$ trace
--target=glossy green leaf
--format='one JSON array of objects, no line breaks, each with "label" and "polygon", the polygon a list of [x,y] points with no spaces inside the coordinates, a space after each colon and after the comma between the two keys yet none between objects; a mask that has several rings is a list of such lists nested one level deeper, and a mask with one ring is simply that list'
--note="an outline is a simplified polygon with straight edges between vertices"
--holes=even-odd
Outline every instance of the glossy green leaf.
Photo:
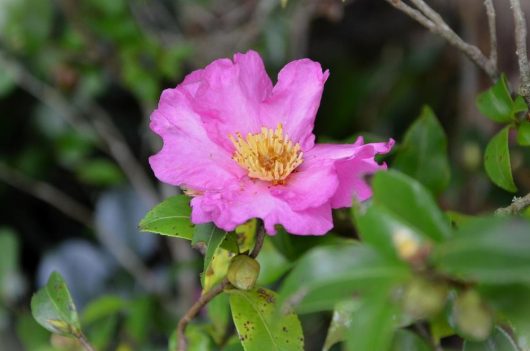
[{"label": "glossy green leaf", "polygon": [[277,307],[276,303],[277,297],[274,292],[263,288],[259,288],[248,291],[244,291],[235,289],[226,291],[230,294],[230,305],[234,322],[240,339],[245,351],[300,351],[304,350],[304,341],[303,334],[300,322],[297,316],[292,312],[285,314],[277,314]]},{"label": "glossy green leaf", "polygon": [[77,336],[81,331],[80,323],[77,312],[69,291],[65,282],[59,273],[53,271],[46,285],[33,295],[31,302],[31,309],[34,317],[40,325],[52,332],[63,335],[70,335]]},{"label": "glossy green leaf", "polygon": [[207,314],[211,324],[208,329],[214,340],[217,344],[221,344],[225,336],[227,330],[230,317],[229,302],[228,295],[223,293],[217,296],[208,303],[206,307]]},{"label": "glossy green leaf", "polygon": [[375,249],[391,259],[396,259],[403,258],[400,254],[397,239],[399,235],[407,235],[411,241],[415,241],[419,249],[423,241],[422,234],[395,215],[384,207],[378,204],[372,203],[361,213],[357,213],[355,217],[357,227],[364,243],[370,244]]},{"label": "glossy green leaf", "polygon": [[520,111],[521,106],[520,103],[515,104],[509,91],[505,75],[501,75],[500,79],[489,89],[479,95],[476,100],[476,104],[479,111],[484,115],[494,121],[502,123],[510,123],[514,118],[514,114]]},{"label": "glossy green leaf", "polygon": [[528,121],[524,121],[518,126],[517,131],[517,143],[522,146],[530,146],[530,122]]},{"label": "glossy green leaf", "polygon": [[205,275],[211,274],[209,271],[210,266],[216,252],[225,239],[227,234],[227,232],[218,228],[211,223],[206,224],[201,224],[196,226],[196,228],[193,239],[193,245],[200,243],[205,246],[204,267],[202,277],[203,285],[204,287],[204,281]]},{"label": "glossy green leaf", "polygon": [[527,221],[505,218],[484,218],[470,221],[463,226],[452,239],[436,247],[434,253],[433,260],[438,269],[447,274],[466,280],[495,284],[517,283],[519,282],[530,283],[530,225]]},{"label": "glossy green leaf", "polygon": [[508,141],[510,127],[508,126],[503,129],[491,139],[486,148],[484,156],[484,163],[486,172],[493,183],[507,191],[513,192],[517,191],[512,175],[510,156]]},{"label": "glossy green leaf", "polygon": [[417,181],[404,174],[391,170],[378,173],[374,176],[373,187],[374,192],[373,199],[374,203],[382,205],[403,223],[407,223],[409,227],[414,228],[426,238],[436,241],[442,241],[450,237],[452,232],[449,222],[445,216],[436,204],[431,194]]},{"label": "glossy green leaf", "polygon": [[431,351],[431,347],[420,337],[416,334],[410,331],[405,329],[400,330],[396,331],[390,350],[393,351]]},{"label": "glossy green leaf", "polygon": [[347,350],[354,351],[361,350],[388,351],[391,345],[398,318],[399,310],[396,304],[391,301],[389,291],[386,285],[382,285],[380,289],[364,298],[360,307],[352,315],[351,323],[346,344]]},{"label": "glossy green leaf", "polygon": [[213,287],[219,283],[222,279],[226,277],[229,265],[232,258],[235,254],[234,253],[219,247],[215,252],[209,265],[206,271],[201,275],[203,287],[203,292],[209,291]]},{"label": "glossy green leaf", "polygon": [[475,342],[466,340],[463,347],[463,351],[521,351],[514,342],[509,334],[501,328],[497,327],[493,333],[486,341],[480,342]]},{"label": "glossy green leaf", "polygon": [[359,292],[372,291],[384,282],[395,282],[405,280],[409,274],[408,268],[405,264],[384,258],[373,249],[367,246],[350,244],[338,246],[327,246],[314,249],[309,252],[298,261],[292,272],[288,275],[279,291],[279,302],[281,306],[293,306],[300,312],[309,312],[334,309],[335,304]]},{"label": "glossy green leaf", "polygon": [[338,303],[334,310],[331,322],[327,334],[323,349],[322,351],[327,351],[334,345],[339,342],[346,340],[347,335],[349,328],[351,324],[351,319],[352,313],[358,309],[360,305],[360,301],[351,299],[352,300],[346,300]]},{"label": "glossy green leaf", "polygon": [[128,305],[128,301],[120,297],[112,295],[106,295],[108,296],[103,296],[90,302],[84,309],[81,318],[83,324],[90,324],[95,322],[106,317],[113,315],[125,309]]},{"label": "glossy green leaf", "polygon": [[189,198],[184,195],[176,195],[165,200],[150,210],[142,220],[139,225],[140,230],[159,234],[177,237],[191,240],[194,232],[194,226],[191,222],[191,209],[189,205]]},{"label": "glossy green leaf", "polygon": [[420,116],[406,132],[403,142],[399,145],[396,157],[392,168],[396,169],[412,177],[420,182],[436,196],[446,189],[450,179],[450,169],[447,151],[447,139],[444,131],[433,112],[428,106],[424,107]]}]

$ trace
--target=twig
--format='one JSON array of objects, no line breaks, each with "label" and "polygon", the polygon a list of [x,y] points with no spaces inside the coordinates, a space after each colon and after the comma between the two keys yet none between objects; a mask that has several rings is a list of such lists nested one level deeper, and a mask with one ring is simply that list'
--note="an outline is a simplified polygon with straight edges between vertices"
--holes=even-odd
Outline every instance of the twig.
[{"label": "twig", "polygon": [[509,206],[502,208],[497,209],[495,212],[497,215],[513,215],[517,214],[521,212],[525,209],[530,206],[530,193],[520,198],[515,198],[512,203]]},{"label": "twig", "polygon": [[[43,82],[33,75],[23,66],[14,60],[9,58],[0,50],[0,66],[4,67],[7,74],[11,76],[19,86],[28,92],[44,104],[59,112],[72,128],[84,134],[96,134],[106,146],[103,150],[109,153],[116,161],[123,170],[135,190],[149,203],[154,204],[160,199],[144,169],[137,161],[121,133],[115,126],[107,112],[93,102],[85,111],[80,111],[69,103],[68,99],[51,86]],[[88,121],[82,118],[83,114],[87,117]]]},{"label": "twig", "polygon": [[518,61],[521,79],[521,83],[519,92],[525,99],[530,106],[530,66],[528,61],[526,40],[527,34],[526,22],[524,14],[521,8],[520,0],[510,0],[514,17],[515,31],[516,53],[518,57]]},{"label": "twig", "polygon": [[250,257],[255,258],[257,257],[263,245],[266,233],[264,228],[263,225],[259,225],[259,226],[256,232],[256,238],[254,246],[252,251],[249,255]]},{"label": "twig", "polygon": [[463,40],[443,21],[442,17],[422,0],[411,0],[418,9],[414,9],[400,0],[385,0],[394,7],[405,13],[431,31],[441,36],[449,43],[458,49],[462,52],[481,69],[489,76],[492,81],[496,80],[498,76],[497,69],[483,53],[475,46],[468,43]]},{"label": "twig", "polygon": [[78,340],[86,351],[95,351],[94,347],[91,345],[86,337],[83,333],[78,334],[80,335],[76,335],[76,336]]},{"label": "twig", "polygon": [[489,59],[493,67],[498,71],[498,58],[497,45],[496,22],[496,14],[494,5],[492,0],[484,0],[484,4],[486,8],[486,12],[488,20],[489,33],[490,37],[490,54]]},{"label": "twig", "polygon": [[62,191],[52,186],[47,183],[29,178],[20,172],[0,163],[0,180],[49,204],[56,208],[60,211],[90,228],[94,227],[91,211],[83,205]]},{"label": "twig", "polygon": [[227,278],[224,278],[221,282],[199,298],[182,317],[179,321],[177,328],[178,341],[177,350],[174,351],[187,351],[187,339],[185,335],[185,331],[188,323],[199,313],[202,308],[206,305],[215,297],[220,294],[229,283]]}]

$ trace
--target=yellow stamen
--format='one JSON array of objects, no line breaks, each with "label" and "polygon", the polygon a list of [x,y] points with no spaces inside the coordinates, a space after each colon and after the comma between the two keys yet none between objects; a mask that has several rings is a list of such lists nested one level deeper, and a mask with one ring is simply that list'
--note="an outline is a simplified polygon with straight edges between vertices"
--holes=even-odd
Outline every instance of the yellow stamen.
[{"label": "yellow stamen", "polygon": [[244,140],[240,133],[237,133],[237,139],[230,135],[229,137],[236,149],[233,158],[240,166],[248,170],[249,177],[272,182],[274,184],[284,184],[286,179],[303,161],[303,155],[299,143],[293,144],[287,135],[283,135],[283,127],[280,123],[275,130],[263,127],[261,133],[255,134],[248,133]]}]

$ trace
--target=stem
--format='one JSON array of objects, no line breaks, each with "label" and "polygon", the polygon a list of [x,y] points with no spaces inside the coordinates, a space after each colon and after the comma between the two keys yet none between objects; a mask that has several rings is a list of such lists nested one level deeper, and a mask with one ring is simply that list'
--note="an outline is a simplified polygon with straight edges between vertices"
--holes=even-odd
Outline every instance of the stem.
[{"label": "stem", "polygon": [[429,6],[422,0],[411,0],[417,9],[410,6],[399,0],[385,0],[394,7],[405,13],[431,31],[437,34],[443,38],[449,43],[461,51],[473,62],[489,76],[492,81],[496,81],[498,74],[496,67],[492,63],[481,51],[479,48],[466,42],[455,33],[446,23],[438,13]]},{"label": "stem", "polygon": [[264,226],[260,225],[257,230],[256,235],[256,239],[254,247],[252,251],[249,255],[250,257],[255,258],[257,257],[263,245],[265,236],[265,231]]},{"label": "stem", "polygon": [[227,278],[224,278],[221,282],[205,294],[200,297],[181,318],[177,326],[178,343],[176,351],[187,351],[187,340],[185,335],[185,331],[188,324],[200,311],[203,307],[209,303],[213,298],[220,294],[229,283]]},{"label": "stem", "polygon": [[528,61],[526,40],[527,32],[525,16],[521,8],[520,0],[510,0],[512,9],[513,11],[515,27],[515,31],[516,53],[518,57],[518,61],[521,79],[520,89],[519,93],[525,98],[526,102],[530,105],[530,66]]},{"label": "stem", "polygon": [[513,215],[517,214],[521,212],[525,209],[530,206],[530,193],[523,197],[514,199],[511,205],[510,205],[506,207],[497,209],[494,214],[501,215]]},{"label": "stem", "polygon": [[488,25],[490,37],[490,55],[489,59],[493,67],[497,71],[498,63],[497,40],[496,29],[496,19],[495,21],[496,15],[493,0],[484,0],[484,4],[486,8],[487,18],[488,16]]},{"label": "stem", "polygon": [[90,344],[85,335],[81,332],[80,334],[76,336],[78,340],[86,351],[95,351],[94,347]]}]

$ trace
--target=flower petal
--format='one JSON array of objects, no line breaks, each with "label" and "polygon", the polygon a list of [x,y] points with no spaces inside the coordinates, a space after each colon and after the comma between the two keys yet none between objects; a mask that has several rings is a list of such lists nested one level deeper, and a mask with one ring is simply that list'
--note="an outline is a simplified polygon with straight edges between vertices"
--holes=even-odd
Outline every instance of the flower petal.
[{"label": "flower petal", "polygon": [[272,84],[266,72],[261,57],[255,51],[250,51],[245,54],[236,54],[233,61],[226,59],[220,59],[213,62],[203,69],[194,72],[186,77],[185,81],[178,88],[189,94],[194,109],[200,116],[211,139],[228,150],[233,151],[233,146],[228,137],[238,132],[243,135],[259,132],[262,126],[259,120],[259,106],[270,94],[272,90]]},{"label": "flower petal", "polygon": [[222,188],[226,182],[229,182],[245,173],[231,158],[231,154],[210,140],[199,117],[191,108],[189,99],[180,91],[176,89],[168,89],[163,92],[157,109],[152,113],[150,126],[152,130],[161,136],[163,140],[163,146],[160,152],[150,157],[149,162],[157,178],[164,182],[174,185],[184,185],[196,190],[202,190],[214,188]]},{"label": "flower petal", "polygon": [[265,102],[262,106],[260,117],[262,124],[267,127],[273,129],[280,123],[282,123],[285,131],[294,142],[299,143],[304,151],[309,150],[314,144],[315,137],[312,133],[315,118],[319,105],[324,85],[329,75],[329,71],[322,72],[322,69],[319,63],[306,59],[302,59],[287,64],[280,72],[278,76],[278,81],[272,90],[272,94]]},{"label": "flower petal", "polygon": [[323,235],[333,227],[330,204],[326,203],[318,207],[314,207],[299,211],[294,210],[288,203],[272,195],[266,183],[259,181],[253,182],[249,180],[236,187],[232,187],[221,192],[210,192],[194,198],[191,203],[192,207],[192,222],[197,223],[213,221],[216,226],[228,231],[234,230],[237,226],[252,218],[261,218],[268,234],[274,235],[276,231],[275,226],[280,223],[290,234],[307,235]]},{"label": "flower petal", "polygon": [[324,162],[327,160],[334,160],[335,168],[338,178],[339,184],[335,193],[331,198],[331,204],[332,208],[350,207],[353,199],[355,198],[360,201],[368,199],[372,194],[371,188],[365,180],[365,176],[375,173],[376,171],[386,169],[386,164],[379,165],[374,159],[376,154],[387,153],[392,147],[395,142],[391,139],[386,143],[380,143],[362,144],[361,138],[351,145],[321,144],[316,145],[313,149],[306,153],[305,157],[316,162]]}]

